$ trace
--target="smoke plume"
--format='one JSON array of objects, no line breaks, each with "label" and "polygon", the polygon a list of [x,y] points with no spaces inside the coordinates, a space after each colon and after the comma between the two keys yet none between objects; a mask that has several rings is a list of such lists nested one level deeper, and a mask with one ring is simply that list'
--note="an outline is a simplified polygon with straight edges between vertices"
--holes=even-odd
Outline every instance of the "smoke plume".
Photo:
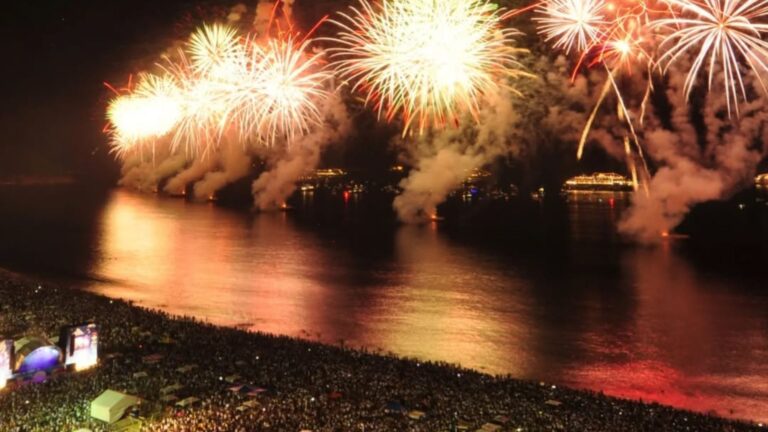
[{"label": "smoke plume", "polygon": [[436,206],[444,201],[450,192],[458,188],[467,177],[472,169],[479,168],[488,163],[498,156],[510,150],[511,135],[518,119],[511,103],[511,96],[505,91],[488,98],[479,114],[479,124],[470,118],[465,119],[460,127],[432,133],[418,138],[415,147],[411,147],[411,156],[415,159],[414,168],[409,175],[400,184],[404,191],[395,198],[393,205],[401,221],[408,223],[420,223],[436,215]]},{"label": "smoke plume", "polygon": [[244,177],[248,174],[251,166],[251,157],[248,155],[243,146],[234,143],[224,147],[220,153],[219,164],[220,170],[206,173],[203,179],[194,184],[194,195],[196,199],[209,199],[219,190],[223,187]]},{"label": "smoke plume", "polygon": [[302,177],[317,167],[320,157],[321,150],[330,143],[344,139],[351,132],[351,122],[346,107],[338,94],[334,93],[320,107],[325,116],[323,123],[316,126],[311,132],[273,154],[270,163],[271,168],[262,174],[252,185],[255,207],[262,210],[279,208],[296,189],[296,182]]},{"label": "smoke plume", "polygon": [[187,185],[203,177],[208,172],[214,168],[216,162],[215,158],[209,157],[204,157],[200,156],[193,161],[190,166],[180,172],[165,184],[164,191],[171,194],[183,194],[186,189]]},{"label": "smoke plume", "polygon": [[672,107],[669,125],[665,127],[657,118],[647,127],[644,135],[647,152],[659,167],[650,181],[648,194],[636,193],[631,207],[620,223],[620,231],[644,243],[654,243],[660,241],[662,234],[667,233],[676,227],[696,204],[713,200],[725,199],[751,180],[765,151],[759,143],[765,142],[767,113],[761,101],[741,105],[741,117],[729,119],[724,113],[726,105],[724,94],[714,91],[708,93],[702,103],[702,116],[703,130],[692,122],[692,105],[685,100],[683,90],[684,73],[678,72],[670,74],[666,95]]},{"label": "smoke plume", "polygon": [[121,171],[121,178],[118,183],[120,186],[129,187],[144,192],[155,192],[159,182],[181,171],[186,163],[186,157],[182,155],[170,155],[166,151],[151,158],[146,158],[139,155],[132,156],[124,161]]}]

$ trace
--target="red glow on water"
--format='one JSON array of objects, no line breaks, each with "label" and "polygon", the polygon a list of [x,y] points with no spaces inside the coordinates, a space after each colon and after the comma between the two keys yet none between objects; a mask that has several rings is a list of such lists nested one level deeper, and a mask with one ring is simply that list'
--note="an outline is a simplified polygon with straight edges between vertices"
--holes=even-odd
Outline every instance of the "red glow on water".
[{"label": "red glow on water", "polygon": [[605,395],[638,401],[662,403],[661,404],[702,413],[708,413],[731,418],[758,420],[762,418],[760,413],[761,402],[757,401],[749,402],[738,396],[729,397],[700,390],[697,385],[707,381],[708,377],[694,377],[683,374],[675,368],[655,361],[632,361],[622,364],[604,363],[572,372],[577,382],[569,382],[572,386],[601,391]]},{"label": "red glow on water", "polygon": [[[461,364],[484,371],[594,390],[629,399],[641,399],[704,412],[715,410],[722,416],[767,422],[768,406],[766,300],[733,288],[733,283],[701,275],[671,247],[680,234],[671,233],[665,248],[639,248],[622,254],[620,269],[624,282],[593,277],[596,287],[556,279],[563,291],[555,306],[543,298],[535,280],[508,276],[509,259],[479,259],[473,248],[458,247],[440,232],[433,209],[424,214],[426,226],[403,226],[394,237],[393,257],[378,268],[386,270],[374,290],[358,290],[359,270],[346,264],[354,251],[325,243],[319,236],[302,234],[290,219],[266,211],[257,217],[219,210],[212,206],[190,206],[180,200],[154,199],[118,191],[105,209],[99,239],[100,256],[92,272],[99,277],[88,288],[97,292],[130,300],[171,313],[193,315],[214,323],[336,343],[342,337],[352,346],[377,347],[403,355]],[[574,255],[573,259],[591,268],[603,255]],[[577,220],[582,224],[602,225],[608,217]]]}]

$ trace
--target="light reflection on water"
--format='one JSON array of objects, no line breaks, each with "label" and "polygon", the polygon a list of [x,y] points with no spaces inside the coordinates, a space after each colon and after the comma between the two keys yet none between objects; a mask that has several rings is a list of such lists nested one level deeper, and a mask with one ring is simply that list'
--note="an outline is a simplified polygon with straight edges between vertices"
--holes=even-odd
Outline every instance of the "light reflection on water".
[{"label": "light reflection on water", "polygon": [[354,232],[339,236],[297,224],[292,214],[280,213],[249,214],[201,204],[117,192],[112,195],[101,219],[95,263],[90,273],[103,282],[93,282],[89,289],[112,296],[127,298],[177,314],[193,315],[226,325],[240,325],[269,332],[380,349],[418,358],[454,362],[493,373],[508,373],[521,378],[544,380],[703,411],[716,410],[719,414],[768,421],[768,300],[764,293],[741,289],[749,282],[703,274],[669,245],[657,248],[618,248],[613,242],[615,221],[623,204],[605,199],[573,199],[567,206],[570,241],[563,246],[565,259],[555,258],[531,270],[525,256],[489,252],[447,237],[436,225],[393,227],[392,233],[359,240]]}]

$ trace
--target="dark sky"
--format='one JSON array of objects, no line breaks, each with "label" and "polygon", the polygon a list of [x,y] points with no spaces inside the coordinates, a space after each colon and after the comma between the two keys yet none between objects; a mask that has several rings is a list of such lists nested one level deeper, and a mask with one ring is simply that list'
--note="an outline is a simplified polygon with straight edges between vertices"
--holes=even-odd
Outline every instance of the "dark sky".
[{"label": "dark sky", "polygon": [[[4,4],[0,22],[4,60],[0,72],[0,93],[2,100],[0,115],[0,178],[21,174],[72,174],[90,176],[114,176],[119,166],[108,153],[107,140],[101,131],[105,123],[104,114],[109,93],[103,82],[119,85],[127,81],[129,74],[151,66],[161,52],[175,41],[185,39],[198,24],[225,16],[230,7],[239,2],[232,0],[111,0],[98,2],[94,0],[17,0],[11,4]],[[298,0],[298,21],[311,22],[351,1],[347,0]],[[244,1],[253,7],[258,1]]]},{"label": "dark sky", "polygon": [[[151,67],[161,53],[175,41],[186,39],[198,24],[224,16],[236,0],[112,0],[98,2],[94,0],[16,0],[13,4],[5,5],[0,20],[4,60],[0,72],[0,96],[2,100],[0,115],[0,178],[21,174],[73,174],[90,178],[114,179],[120,167],[108,152],[107,138],[101,131],[105,123],[104,113],[109,92],[102,83],[125,84],[130,73]],[[329,151],[325,158],[335,163],[342,160],[363,169],[389,159],[388,129],[364,114],[356,120],[369,135],[356,137],[356,145]],[[326,14],[350,4],[353,0],[297,0],[295,9],[300,26],[307,26]],[[540,166],[524,170],[548,177],[559,178],[576,168],[571,164],[566,167],[552,161],[562,152],[553,149],[553,154],[539,155],[545,167],[557,171],[549,174]],[[598,165],[605,165],[604,155],[598,154]],[[250,7],[257,1],[244,1]]]},{"label": "dark sky", "polygon": [[22,173],[45,174],[73,173],[90,175],[107,173],[117,168],[107,153],[106,139],[101,130],[104,124],[104,109],[108,94],[102,82],[124,83],[131,71],[146,65],[166,46],[211,7],[213,3],[187,0],[112,0],[99,2],[91,0],[18,0],[13,4],[4,4],[0,23],[4,59],[0,68],[0,94],[3,100],[0,115],[0,177]]}]

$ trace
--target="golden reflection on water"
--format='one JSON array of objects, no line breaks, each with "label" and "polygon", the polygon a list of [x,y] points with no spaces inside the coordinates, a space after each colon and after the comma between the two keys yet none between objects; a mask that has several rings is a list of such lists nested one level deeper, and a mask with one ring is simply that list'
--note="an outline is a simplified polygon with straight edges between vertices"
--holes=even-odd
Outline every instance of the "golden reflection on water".
[{"label": "golden reflection on water", "polygon": [[[110,296],[126,298],[176,314],[191,315],[224,325],[235,325],[275,333],[376,348],[418,358],[452,362],[494,373],[509,373],[520,378],[550,380],[627,397],[654,400],[702,411],[717,409],[720,414],[768,420],[768,380],[768,346],[766,299],[732,292],[727,282],[703,276],[670,248],[605,251],[587,241],[592,237],[613,234],[621,203],[607,200],[569,202],[570,236],[588,243],[565,245],[565,258],[554,259],[538,271],[506,257],[452,241],[434,225],[400,227],[390,240],[355,249],[337,234],[298,225],[286,212],[251,214],[177,200],[142,196],[121,191],[114,193],[103,215],[97,261],[91,273],[99,280],[90,289]],[[360,256],[371,248],[385,249],[380,255]]]},{"label": "golden reflection on water", "polygon": [[419,357],[458,363],[493,372],[502,371],[520,376],[526,375],[529,358],[523,350],[509,349],[500,350],[499,346],[519,347],[528,345],[528,333],[515,318],[515,314],[525,314],[526,310],[511,310],[507,312],[510,319],[497,320],[494,311],[501,306],[517,309],[525,309],[525,286],[521,284],[500,285],[498,279],[490,274],[497,273],[498,269],[484,271],[487,264],[469,252],[458,249],[446,254],[447,243],[431,227],[406,226],[399,230],[396,237],[396,253],[398,265],[406,276],[396,285],[387,290],[379,301],[383,305],[372,318],[379,326],[372,330],[382,338],[379,344],[393,351]]}]

